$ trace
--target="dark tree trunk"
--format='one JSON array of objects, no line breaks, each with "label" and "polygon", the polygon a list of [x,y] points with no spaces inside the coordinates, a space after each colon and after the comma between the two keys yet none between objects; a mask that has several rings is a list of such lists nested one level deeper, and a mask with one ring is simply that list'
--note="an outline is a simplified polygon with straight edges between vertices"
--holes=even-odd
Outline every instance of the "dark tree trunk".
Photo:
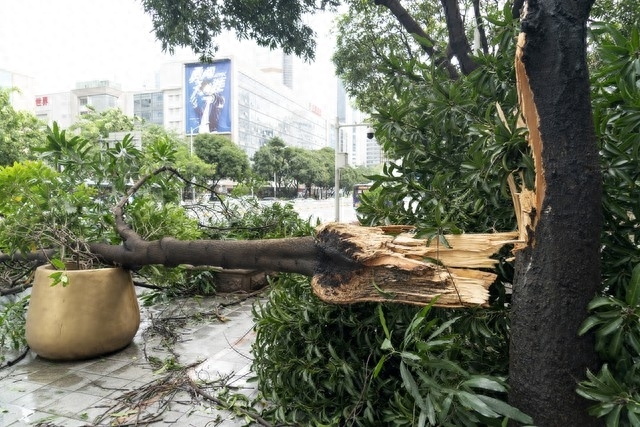
[{"label": "dark tree trunk", "polygon": [[601,179],[590,101],[588,72],[586,62],[586,24],[592,0],[530,0],[526,6],[519,43],[519,52],[516,64],[520,97],[536,165],[536,193],[527,245],[516,253],[516,273],[513,298],[510,353],[510,403],[532,416],[536,426],[589,426],[603,424],[587,414],[589,403],[574,392],[578,382],[583,379],[587,368],[595,369],[598,362],[592,337],[578,337],[577,330],[587,315],[586,306],[598,291],[600,285]]}]

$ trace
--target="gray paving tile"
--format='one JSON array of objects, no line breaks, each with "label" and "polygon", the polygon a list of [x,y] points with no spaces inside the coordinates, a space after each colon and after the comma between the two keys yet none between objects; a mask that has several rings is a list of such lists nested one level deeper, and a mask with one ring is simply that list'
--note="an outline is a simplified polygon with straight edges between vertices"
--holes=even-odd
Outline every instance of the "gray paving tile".
[{"label": "gray paving tile", "polygon": [[[205,388],[213,395],[221,387],[215,383],[223,378],[226,386],[251,398],[257,395],[255,384],[249,383],[251,360],[250,348],[255,338],[250,302],[228,307],[219,307],[221,301],[232,301],[232,297],[195,300],[175,301],[168,305],[141,309],[142,319],[141,326],[131,345],[118,352],[93,359],[73,362],[56,362],[43,359],[32,353],[16,365],[0,372],[0,426],[15,427],[34,425],[38,422],[49,422],[61,427],[92,426],[96,419],[127,406],[123,399],[133,392],[141,390],[163,377],[146,361],[145,354],[163,359],[171,356],[162,342],[163,336],[147,334],[145,328],[153,325],[150,316],[189,316],[196,312],[213,312],[218,306],[218,312],[228,320],[224,323],[211,315],[173,329],[180,335],[174,349],[182,365],[201,362],[188,373],[194,380],[213,384]],[[159,416],[150,426],[214,426],[233,427],[247,424],[243,418],[215,407],[211,402],[194,400],[187,391],[178,391],[166,407],[163,401],[150,398],[142,416]],[[100,425],[117,424],[117,417],[107,416]]]},{"label": "gray paving tile", "polygon": [[38,383],[30,382],[24,379],[24,375],[17,375],[6,379],[1,382],[0,393],[0,403],[11,403],[20,398],[30,393],[39,388],[43,387],[43,385]]},{"label": "gray paving tile", "polygon": [[148,365],[141,363],[136,362],[127,364],[109,373],[109,376],[124,379],[135,380],[139,380],[140,378],[149,377],[153,375],[153,369]]},{"label": "gray paving tile", "polygon": [[78,392],[71,392],[60,399],[49,404],[41,408],[42,411],[64,417],[81,421],[86,424],[90,419],[89,412],[102,398],[89,394]]},{"label": "gray paving tile", "polygon": [[51,387],[41,387],[13,401],[12,403],[31,410],[39,410],[60,399],[69,393],[69,391]]},{"label": "gray paving tile", "polygon": [[115,354],[113,358],[104,358],[87,363],[81,366],[76,368],[76,370],[88,373],[91,373],[103,375],[107,375],[118,369],[119,369],[131,363],[135,363],[138,359],[115,357]]}]

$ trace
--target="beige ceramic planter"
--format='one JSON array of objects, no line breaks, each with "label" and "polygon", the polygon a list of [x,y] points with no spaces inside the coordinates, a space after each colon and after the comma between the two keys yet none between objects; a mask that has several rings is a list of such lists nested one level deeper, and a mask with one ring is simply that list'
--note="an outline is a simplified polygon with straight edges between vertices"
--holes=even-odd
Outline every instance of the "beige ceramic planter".
[{"label": "beige ceramic planter", "polygon": [[140,322],[140,316],[138,303],[130,273],[120,268],[107,268],[65,271],[69,279],[67,287],[60,284],[51,287],[52,280],[49,276],[55,271],[51,265],[43,265],[36,270],[26,321],[26,340],[31,349],[41,357],[56,360],[76,360],[94,357],[121,349],[129,344],[137,332]]}]

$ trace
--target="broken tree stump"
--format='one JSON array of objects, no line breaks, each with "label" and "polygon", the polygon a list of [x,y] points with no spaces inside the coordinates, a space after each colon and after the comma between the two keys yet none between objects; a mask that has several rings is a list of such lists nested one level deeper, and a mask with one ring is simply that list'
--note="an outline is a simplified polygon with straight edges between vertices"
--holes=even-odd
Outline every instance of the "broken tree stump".
[{"label": "broken tree stump", "polygon": [[[489,258],[505,244],[512,243],[518,236],[517,232],[503,233],[446,235],[449,247],[438,243],[438,238],[428,244],[426,239],[416,239],[410,233],[388,234],[380,227],[363,227],[339,223],[330,223],[317,228],[317,244],[323,249],[325,260],[318,262],[312,281],[313,292],[326,302],[342,304],[360,302],[397,302],[425,306],[437,297],[436,306],[452,308],[470,306],[487,306],[489,298],[488,289],[497,275],[478,269],[495,267],[497,260]],[[340,254],[347,257],[351,262],[332,263],[332,254]]]}]

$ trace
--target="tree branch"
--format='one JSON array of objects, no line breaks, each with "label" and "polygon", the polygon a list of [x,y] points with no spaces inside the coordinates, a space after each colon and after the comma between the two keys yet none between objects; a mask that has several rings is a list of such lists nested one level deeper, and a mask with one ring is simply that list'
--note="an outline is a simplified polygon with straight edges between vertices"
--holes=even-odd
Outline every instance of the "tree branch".
[{"label": "tree branch", "polygon": [[408,33],[418,36],[416,40],[437,66],[444,69],[451,79],[458,79],[458,73],[456,69],[448,59],[435,49],[436,44],[435,40],[426,33],[418,23],[400,3],[399,0],[374,0],[374,4],[386,7],[394,15],[398,21]]},{"label": "tree branch", "polygon": [[476,26],[480,39],[480,43],[482,50],[482,52],[486,55],[490,54],[489,53],[488,41],[487,40],[486,33],[481,14],[480,7],[480,0],[473,0],[474,15],[475,19]]},{"label": "tree branch", "polygon": [[453,53],[458,60],[463,74],[468,75],[480,66],[470,57],[471,51],[462,20],[459,7],[457,0],[441,0],[446,20],[449,37],[449,45]]}]

